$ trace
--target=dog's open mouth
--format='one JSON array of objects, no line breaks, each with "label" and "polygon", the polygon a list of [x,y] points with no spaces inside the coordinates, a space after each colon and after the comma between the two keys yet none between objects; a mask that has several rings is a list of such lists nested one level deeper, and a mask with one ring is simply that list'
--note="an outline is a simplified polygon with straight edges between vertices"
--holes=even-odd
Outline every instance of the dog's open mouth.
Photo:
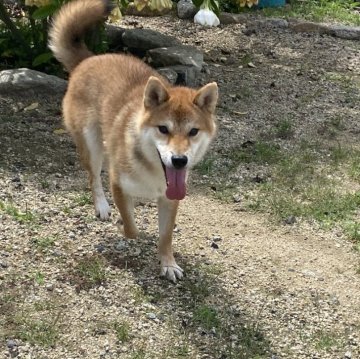
[{"label": "dog's open mouth", "polygon": [[185,198],[186,192],[186,169],[178,169],[167,167],[163,162],[161,158],[160,153],[158,153],[163,168],[167,186],[166,193],[166,197],[171,200],[181,200]]}]

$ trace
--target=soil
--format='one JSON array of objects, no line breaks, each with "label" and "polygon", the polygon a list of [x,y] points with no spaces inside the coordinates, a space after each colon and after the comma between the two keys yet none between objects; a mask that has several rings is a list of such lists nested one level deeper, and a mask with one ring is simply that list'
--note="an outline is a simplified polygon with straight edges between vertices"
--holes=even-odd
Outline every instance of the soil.
[{"label": "soil", "polygon": [[[325,231],[309,224],[284,225],[272,222],[267,215],[246,211],[238,201],[227,203],[214,199],[201,174],[196,171],[192,178],[189,195],[181,204],[174,236],[178,264],[185,269],[186,277],[175,285],[159,277],[159,266],[156,258],[157,216],[154,204],[140,201],[136,208],[137,220],[142,233],[140,240],[126,240],[117,228],[118,214],[114,206],[111,222],[96,221],[89,194],[86,176],[80,166],[74,146],[68,135],[61,130],[60,99],[51,97],[31,98],[20,94],[0,97],[0,209],[0,322],[1,358],[256,358],[360,358],[360,295],[359,254],[353,250],[353,244],[334,231]],[[311,34],[298,34],[287,29],[264,28],[247,31],[242,24],[223,26],[214,29],[202,28],[169,15],[159,18],[127,17],[120,25],[150,28],[175,36],[187,44],[195,45],[204,51],[207,65],[200,82],[217,81],[221,93],[218,110],[219,134],[210,151],[218,153],[268,134],[279,119],[291,119],[295,125],[293,139],[278,140],[281,146],[292,146],[292,142],[317,138],[324,142],[332,140],[324,129],[331,119],[341,116],[343,129],[336,141],[357,145],[360,131],[359,114],[360,47],[358,42]],[[259,167],[239,168],[232,180],[242,197],[243,181],[258,174]],[[209,175],[215,181],[227,171],[225,164],[220,171]]]}]

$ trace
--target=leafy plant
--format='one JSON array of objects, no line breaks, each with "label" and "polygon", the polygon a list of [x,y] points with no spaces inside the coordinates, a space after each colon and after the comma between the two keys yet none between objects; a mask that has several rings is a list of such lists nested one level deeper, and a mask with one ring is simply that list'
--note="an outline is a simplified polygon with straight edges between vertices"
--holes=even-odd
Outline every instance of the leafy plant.
[{"label": "leafy plant", "polygon": [[[62,72],[61,67],[54,58],[47,46],[48,42],[48,36],[49,20],[60,8],[65,3],[70,0],[25,0],[25,5],[22,6],[22,15],[14,15],[10,14],[2,0],[0,0],[0,19],[4,23],[0,23],[0,68],[19,67],[27,67],[32,68],[50,73],[54,73],[58,74]],[[99,26],[86,41],[93,52],[97,53],[107,51],[107,44],[105,37],[104,26]]]}]

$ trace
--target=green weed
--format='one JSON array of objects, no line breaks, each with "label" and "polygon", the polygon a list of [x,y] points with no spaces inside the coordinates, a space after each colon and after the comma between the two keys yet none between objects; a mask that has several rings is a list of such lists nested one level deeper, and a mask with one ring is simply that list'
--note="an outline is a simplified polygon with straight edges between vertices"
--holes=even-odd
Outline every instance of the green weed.
[{"label": "green weed", "polygon": [[194,310],[193,318],[195,322],[196,323],[203,327],[204,329],[209,330],[213,328],[218,328],[220,324],[220,320],[219,320],[217,311],[215,308],[205,305],[201,305]]},{"label": "green weed", "polygon": [[19,337],[23,340],[31,344],[35,344],[43,346],[48,347],[54,346],[59,336],[58,330],[55,323],[48,322],[44,320],[25,320],[21,325],[19,332]]},{"label": "green weed", "polygon": [[294,122],[288,119],[284,119],[279,121],[275,124],[275,136],[282,139],[288,139],[292,137],[294,133],[293,123]]},{"label": "green weed", "polygon": [[83,206],[92,204],[92,197],[90,193],[85,192],[83,193],[82,193],[75,198],[75,201],[78,206]]},{"label": "green weed", "polygon": [[56,237],[52,236],[45,236],[43,237],[37,237],[33,238],[31,242],[34,247],[39,250],[43,252],[45,252],[52,247],[53,247],[56,240]]},{"label": "green weed", "polygon": [[228,153],[228,157],[232,160],[235,165],[237,165],[240,163],[249,163],[268,164],[272,164],[278,162],[280,158],[280,148],[276,144],[265,142],[259,141],[252,144],[245,146],[231,149],[231,152]]},{"label": "green weed", "polygon": [[328,333],[321,331],[317,333],[316,334],[314,338],[315,343],[315,347],[317,350],[321,350],[325,351],[330,349],[335,346],[338,346],[340,343],[339,338],[335,335],[331,333]]},{"label": "green weed", "polygon": [[126,322],[114,322],[113,327],[114,330],[117,338],[119,342],[124,343],[128,341],[130,337],[129,332],[130,327],[128,323]]},{"label": "green weed", "polygon": [[42,285],[44,284],[45,280],[45,276],[44,274],[40,272],[36,272],[34,275],[34,280],[37,284]]},{"label": "green weed", "polygon": [[12,204],[11,203],[7,203],[0,201],[0,210],[10,216],[15,220],[21,223],[25,223],[32,222],[36,219],[36,217],[32,212],[27,209],[24,212],[20,210]]},{"label": "green weed", "polygon": [[195,170],[197,170],[198,171],[200,175],[208,175],[213,171],[215,159],[211,157],[205,157],[200,163],[195,166]]},{"label": "green weed", "polygon": [[102,257],[95,256],[91,257],[87,257],[80,260],[75,268],[73,275],[73,280],[78,287],[78,289],[88,289],[94,286],[99,285],[105,282],[107,278],[105,267],[106,263]]}]

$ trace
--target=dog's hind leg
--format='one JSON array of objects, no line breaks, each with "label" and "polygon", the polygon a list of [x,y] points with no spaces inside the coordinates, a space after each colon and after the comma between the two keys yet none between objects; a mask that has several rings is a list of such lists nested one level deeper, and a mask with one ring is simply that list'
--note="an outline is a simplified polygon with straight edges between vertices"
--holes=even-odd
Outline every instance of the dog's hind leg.
[{"label": "dog's hind leg", "polygon": [[104,193],[101,178],[101,173],[104,155],[104,151],[101,133],[101,131],[98,125],[92,124],[85,127],[81,135],[75,136],[75,140],[77,144],[83,165],[88,172],[89,178],[95,209],[96,216],[103,220],[108,220],[110,216],[110,207]]}]

